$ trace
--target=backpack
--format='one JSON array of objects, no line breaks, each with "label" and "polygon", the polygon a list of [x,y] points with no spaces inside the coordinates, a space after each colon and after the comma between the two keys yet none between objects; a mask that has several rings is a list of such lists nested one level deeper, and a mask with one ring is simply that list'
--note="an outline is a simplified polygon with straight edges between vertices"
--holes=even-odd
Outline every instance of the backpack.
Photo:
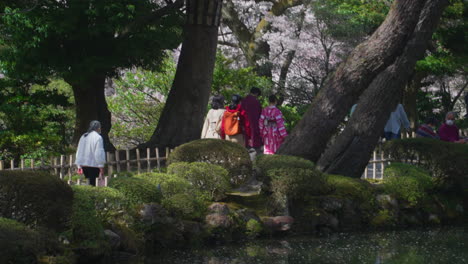
[{"label": "backpack", "polygon": [[233,112],[226,111],[223,115],[224,123],[224,130],[225,134],[231,136],[236,135],[242,133],[242,131],[240,121],[240,113],[239,111]]}]

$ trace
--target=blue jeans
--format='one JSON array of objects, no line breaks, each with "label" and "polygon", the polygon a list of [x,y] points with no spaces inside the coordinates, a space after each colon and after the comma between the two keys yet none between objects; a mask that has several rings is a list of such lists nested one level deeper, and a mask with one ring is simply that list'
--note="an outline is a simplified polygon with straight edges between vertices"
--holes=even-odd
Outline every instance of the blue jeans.
[{"label": "blue jeans", "polygon": [[400,131],[399,130],[397,134],[390,132],[385,131],[384,134],[385,139],[388,141],[394,139],[400,139],[401,137]]}]

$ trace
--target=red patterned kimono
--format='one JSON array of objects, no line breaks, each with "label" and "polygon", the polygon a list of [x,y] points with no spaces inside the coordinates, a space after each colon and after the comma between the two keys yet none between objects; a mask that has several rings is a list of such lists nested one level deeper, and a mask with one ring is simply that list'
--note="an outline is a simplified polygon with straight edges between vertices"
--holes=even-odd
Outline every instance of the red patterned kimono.
[{"label": "red patterned kimono", "polygon": [[280,110],[274,106],[268,106],[262,110],[262,113],[260,117],[259,124],[260,133],[264,143],[264,154],[275,154],[278,149],[287,135],[282,114]]}]

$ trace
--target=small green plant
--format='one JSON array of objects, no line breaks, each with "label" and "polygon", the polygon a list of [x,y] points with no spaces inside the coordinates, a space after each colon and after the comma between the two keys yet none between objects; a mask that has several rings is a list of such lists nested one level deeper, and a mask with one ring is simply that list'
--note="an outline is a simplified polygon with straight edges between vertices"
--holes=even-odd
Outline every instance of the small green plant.
[{"label": "small green plant", "polygon": [[186,193],[194,193],[195,189],[190,182],[186,179],[180,176],[175,174],[157,173],[146,173],[142,174],[135,175],[136,178],[140,178],[148,181],[159,187],[164,198],[168,198],[177,194]]},{"label": "small green plant", "polygon": [[261,179],[265,178],[268,171],[275,169],[286,169],[290,168],[305,169],[313,169],[315,168],[314,164],[310,161],[299,157],[284,155],[261,155],[256,159],[255,166],[258,170],[258,174],[257,176]]},{"label": "small green plant", "polygon": [[225,193],[231,189],[229,180],[230,178],[227,170],[220,166],[212,164],[200,162],[194,162],[190,163],[184,162],[172,163],[168,168],[168,173],[177,175],[189,181],[192,186],[202,192],[206,192],[211,200],[218,200],[225,197]]},{"label": "small green plant", "polygon": [[248,237],[250,237],[254,238],[259,236],[263,230],[263,227],[261,223],[254,219],[251,219],[247,221],[246,226],[246,233]]},{"label": "small green plant", "polygon": [[180,193],[171,196],[162,200],[162,205],[169,211],[173,213],[180,218],[193,220],[202,219],[206,212],[207,207],[205,202],[206,200],[202,197],[196,195],[192,193]]}]

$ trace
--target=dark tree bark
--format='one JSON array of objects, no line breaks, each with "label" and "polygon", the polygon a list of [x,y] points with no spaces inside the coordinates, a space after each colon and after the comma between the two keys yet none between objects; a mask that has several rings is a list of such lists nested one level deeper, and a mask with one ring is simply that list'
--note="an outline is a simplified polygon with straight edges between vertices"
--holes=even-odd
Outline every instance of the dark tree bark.
[{"label": "dark tree bark", "polygon": [[328,173],[337,174],[359,178],[364,170],[381,134],[390,114],[394,109],[399,100],[404,88],[410,77],[417,61],[423,57],[428,43],[437,25],[444,8],[449,2],[446,0],[428,0],[425,5],[419,18],[419,22],[403,52],[391,66],[377,76],[370,86],[361,96],[356,109],[351,118],[348,125],[338,137],[336,141],[323,155],[317,164],[319,169]]},{"label": "dark tree bark", "polygon": [[300,156],[316,162],[325,149],[329,140],[333,135],[351,107],[376,76],[394,62],[396,58],[400,55],[415,27],[423,6],[426,1],[422,0],[396,0],[385,20],[369,39],[357,46],[345,62],[340,65],[334,73],[326,82],[301,121],[297,125],[280,149],[278,153]]},{"label": "dark tree bark", "polygon": [[76,108],[76,120],[74,134],[72,143],[77,144],[82,134],[86,132],[89,126],[90,121],[95,120],[100,121],[102,126],[101,130],[101,134],[104,140],[104,146],[106,151],[113,151],[115,148],[109,139],[108,135],[111,128],[111,114],[107,106],[104,90],[105,88],[105,74],[97,74],[87,78],[64,78],[72,87],[74,95]]},{"label": "dark tree bark", "polygon": [[218,29],[221,13],[222,0],[187,0],[187,21],[184,31],[185,35],[173,85],[167,100],[157,127],[150,140],[144,146],[174,147],[193,140],[199,139],[208,102],[211,86],[216,54]]}]

